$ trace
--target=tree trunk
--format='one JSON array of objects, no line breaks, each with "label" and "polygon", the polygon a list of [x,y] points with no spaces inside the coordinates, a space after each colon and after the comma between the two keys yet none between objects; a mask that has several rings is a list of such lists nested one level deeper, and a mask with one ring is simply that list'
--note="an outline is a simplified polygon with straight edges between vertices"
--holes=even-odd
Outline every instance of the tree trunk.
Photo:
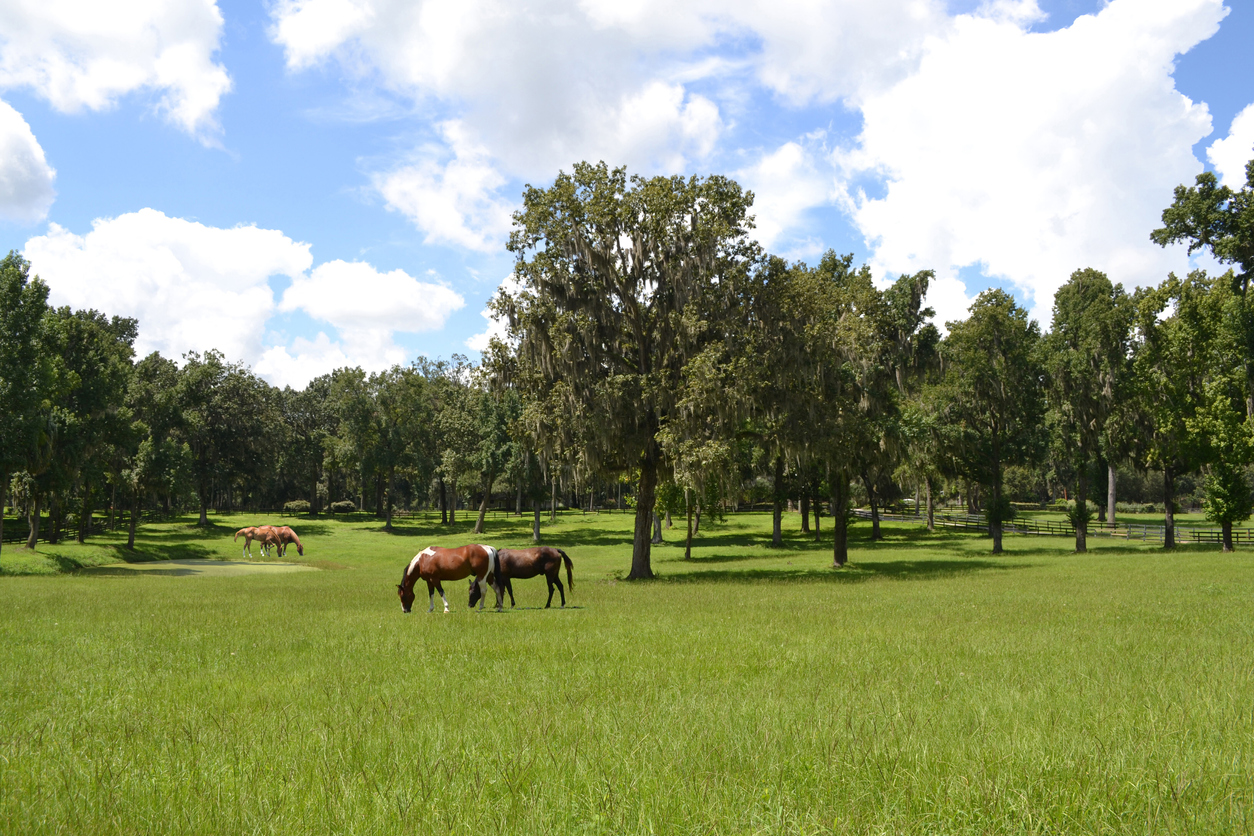
[{"label": "tree trunk", "polygon": [[458,484],[456,479],[452,480],[449,501],[449,525],[454,525],[455,521],[458,499]]},{"label": "tree trunk", "polygon": [[690,497],[690,491],[685,487],[685,508],[687,524],[687,530],[685,552],[684,560],[690,560],[693,535],[693,504]]},{"label": "tree trunk", "polygon": [[650,579],[654,577],[651,568],[651,548],[650,527],[656,495],[657,469],[656,455],[651,446],[641,458],[640,477],[637,494],[633,544],[632,564],[628,579]]},{"label": "tree trunk", "polygon": [[651,544],[660,544],[664,542],[663,538],[661,518],[658,514],[654,513],[653,516],[653,530],[651,540]]},{"label": "tree trunk", "polygon": [[[550,505],[550,523],[556,522],[556,508],[557,486],[556,477],[551,482]],[[634,552],[633,554],[633,563],[634,561]]]},{"label": "tree trunk", "polygon": [[83,544],[90,534],[92,509],[90,503],[90,488],[85,482],[82,488],[82,498],[79,516],[79,522],[77,535],[76,539],[78,543]]},{"label": "tree trunk", "polygon": [[870,507],[872,526],[872,541],[878,541],[882,538],[880,527],[879,509],[878,508],[873,484],[865,468],[862,472],[862,480],[867,491]]},{"label": "tree trunk", "polygon": [[925,479],[925,485],[927,512],[927,528],[929,532],[935,532],[934,515],[934,500],[930,476]]},{"label": "tree trunk", "polygon": [[27,549],[34,550],[37,544],[40,524],[40,495],[37,489],[30,491],[33,494],[28,515],[29,536],[26,545]]},{"label": "tree trunk", "polygon": [[0,551],[2,551],[4,542],[3,535],[4,522],[6,507],[7,490],[9,479],[9,474],[0,470]]},{"label": "tree trunk", "polygon": [[393,498],[392,494],[393,490],[395,467],[389,468],[387,481],[385,498],[384,500],[386,509],[385,511],[386,517],[384,531],[390,533],[393,531],[392,521],[393,503]]},{"label": "tree trunk", "polygon": [[772,546],[779,547],[783,545],[782,538],[783,480],[784,464],[782,454],[776,456],[774,471],[773,533],[772,538]]},{"label": "tree trunk", "polygon": [[310,507],[312,515],[317,515],[320,509],[319,505],[318,488],[319,479],[315,470],[311,483],[311,492]]},{"label": "tree trunk", "polygon": [[380,472],[376,472],[375,487],[375,516],[379,517],[387,515],[384,508],[384,475]]},{"label": "tree trunk", "polygon": [[439,492],[439,499],[441,515],[441,525],[448,525],[448,512],[446,486],[444,479],[441,476],[438,480]]},{"label": "tree trunk", "polygon": [[134,550],[135,539],[138,519],[140,512],[140,497],[137,491],[133,496],[128,529],[128,539],[126,547],[129,550]]},{"label": "tree trunk", "polygon": [[115,480],[111,485],[111,493],[108,528],[111,532],[115,529],[117,496],[117,485]]},{"label": "tree trunk", "polygon": [[920,487],[919,480],[916,479],[914,496],[913,515],[917,519],[920,515],[919,511],[920,499]]},{"label": "tree trunk", "polygon": [[665,526],[668,530],[673,527],[673,523],[671,518],[671,514],[669,508],[665,512]]},{"label": "tree trunk", "polygon": [[621,479],[616,479],[616,503],[617,509],[621,512],[625,510],[622,494],[622,483]]},{"label": "tree trunk", "polygon": [[820,526],[821,510],[821,504],[819,498],[819,484],[817,479],[811,483],[811,502],[814,518],[814,528],[815,542],[821,542],[821,530]]},{"label": "tree trunk", "polygon": [[208,526],[207,514],[207,510],[209,502],[208,491],[207,485],[202,485],[199,495],[200,503],[200,514],[198,524],[200,526]]},{"label": "tree trunk", "polygon": [[488,473],[486,479],[483,490],[483,495],[477,521],[474,530],[474,534],[482,534],[484,530],[484,525],[486,513],[491,493],[491,488],[495,477],[495,473]]},{"label": "tree trunk", "polygon": [[1002,554],[1003,523],[1000,518],[1001,512],[1001,504],[1002,476],[999,456],[997,454],[997,447],[994,443],[992,495],[990,506],[990,531],[993,541],[993,554]]},{"label": "tree trunk", "polygon": [[1108,463],[1107,514],[1107,524],[1113,527],[1116,523],[1116,466],[1112,463]]},{"label": "tree trunk", "polygon": [[536,497],[533,501],[533,542],[537,544],[541,542],[540,530],[541,510],[541,501]]},{"label": "tree trunk", "polygon": [[1221,521],[1222,541],[1222,551],[1226,553],[1230,553],[1234,551],[1232,531],[1234,524],[1230,521]]},{"label": "tree trunk", "polygon": [[831,486],[831,512],[834,534],[833,557],[833,568],[843,567],[848,561],[848,509],[849,493],[848,484],[849,480],[847,472],[842,469],[836,469],[831,472],[830,480]]},{"label": "tree trunk", "polygon": [[799,502],[799,506],[801,517],[801,532],[807,534],[811,533],[809,521],[810,499],[807,493],[803,492]]},{"label": "tree trunk", "polygon": [[516,499],[516,510],[515,512],[516,516],[521,516],[523,507],[523,489],[522,478],[520,477],[517,484]]},{"label": "tree trunk", "polygon": [[1164,549],[1174,549],[1175,545],[1174,514],[1174,471],[1169,465],[1163,468],[1164,482],[1164,507],[1165,511],[1164,528],[1164,540],[1163,545]]},{"label": "tree trunk", "polygon": [[1087,462],[1081,468],[1077,478],[1076,511],[1076,523],[1075,527],[1076,543],[1076,553],[1086,553],[1087,547]]},{"label": "tree trunk", "polygon": [[693,531],[694,535],[699,533],[701,524],[702,512],[702,506],[700,502],[694,502],[694,518]]}]

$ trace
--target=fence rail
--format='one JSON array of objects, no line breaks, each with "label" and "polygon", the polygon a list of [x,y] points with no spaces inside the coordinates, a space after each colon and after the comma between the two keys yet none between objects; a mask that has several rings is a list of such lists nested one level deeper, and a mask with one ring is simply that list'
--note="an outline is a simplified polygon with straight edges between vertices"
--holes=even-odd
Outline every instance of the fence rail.
[{"label": "fence rail", "polygon": [[[1135,523],[1117,523],[1113,525],[1095,521],[1089,524],[1088,536],[1107,537],[1162,543],[1165,538],[1165,526]],[[1067,520],[1052,520],[1014,519],[1003,523],[1003,532],[1043,536],[1075,536],[1074,526]],[[988,520],[983,514],[936,512],[933,519],[936,525],[962,530],[988,531]],[[1178,544],[1189,543],[1206,543],[1221,544],[1223,531],[1219,528],[1175,525],[1175,540]],[[880,519],[924,524],[927,518],[922,514],[879,513]],[[1234,528],[1232,534],[1233,544],[1254,545],[1254,528]],[[853,514],[862,519],[871,519],[871,511],[857,508]]]}]

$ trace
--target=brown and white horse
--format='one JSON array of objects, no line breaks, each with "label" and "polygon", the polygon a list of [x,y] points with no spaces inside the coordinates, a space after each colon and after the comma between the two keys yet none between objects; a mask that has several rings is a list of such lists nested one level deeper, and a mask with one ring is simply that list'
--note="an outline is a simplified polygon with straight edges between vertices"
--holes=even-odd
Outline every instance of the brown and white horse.
[{"label": "brown and white horse", "polygon": [[[550,609],[555,586],[561,597],[561,606],[565,607],[565,591],[560,580],[560,567],[565,562],[568,584],[573,592],[572,562],[563,550],[552,547],[532,547],[521,549],[499,549],[497,561],[499,570],[494,566],[490,581],[501,602],[506,591],[509,595],[512,608],[515,604],[511,582],[512,578],[525,579],[544,574],[548,585],[548,598],[545,607]],[[475,600],[475,591],[471,590],[471,606]]]},{"label": "brown and white horse", "polygon": [[[471,607],[475,601],[474,590],[479,592],[479,610],[483,609],[483,593],[487,576],[496,562],[497,550],[490,546],[471,544],[457,548],[428,547],[414,557],[404,570],[402,581],[397,587],[403,612],[410,613],[415,596],[415,585],[419,579],[426,581],[430,600],[429,612],[434,610],[434,592],[438,590],[444,603],[444,613],[449,612],[449,605],[442,586],[442,581],[454,581],[470,576],[472,593]],[[503,602],[498,593],[497,609],[501,609]]]}]

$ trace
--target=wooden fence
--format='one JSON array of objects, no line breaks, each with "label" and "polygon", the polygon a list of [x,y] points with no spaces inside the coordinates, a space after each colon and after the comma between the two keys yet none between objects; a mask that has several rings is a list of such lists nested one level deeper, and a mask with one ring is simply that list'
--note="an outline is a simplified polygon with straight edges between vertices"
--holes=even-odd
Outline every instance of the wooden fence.
[{"label": "wooden fence", "polygon": [[[1112,526],[1104,522],[1090,522],[1088,536],[1119,538],[1134,541],[1163,543],[1165,536],[1165,526],[1135,523],[1117,523]],[[1003,532],[1030,535],[1075,537],[1075,529],[1068,520],[1039,520],[1023,518],[1007,521],[1003,526]],[[935,525],[956,529],[988,532],[988,523],[985,515],[945,512],[936,512],[934,518]],[[1176,543],[1222,543],[1222,530],[1217,527],[1186,526],[1177,524],[1175,528]],[[1234,545],[1254,545],[1254,528],[1234,528],[1232,534]],[[880,519],[926,524],[926,515],[880,513]],[[870,510],[856,509],[854,514],[862,519],[871,519]]]}]

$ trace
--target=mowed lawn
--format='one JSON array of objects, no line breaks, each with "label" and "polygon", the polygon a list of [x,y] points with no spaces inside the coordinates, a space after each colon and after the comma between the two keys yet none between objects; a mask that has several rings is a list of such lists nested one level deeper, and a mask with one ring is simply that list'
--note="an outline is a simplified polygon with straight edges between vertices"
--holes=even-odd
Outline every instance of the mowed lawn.
[{"label": "mowed lawn", "polygon": [[[988,538],[886,523],[887,540],[871,545],[868,523],[857,524],[849,567],[831,571],[830,542],[815,548],[789,514],[786,548],[768,549],[769,515],[734,515],[702,532],[692,561],[684,561],[679,525],[653,553],[659,582],[628,582],[631,516],[573,512],[544,527],[546,542],[566,548],[576,567],[567,610],[544,610],[543,580],[516,582],[519,609],[501,614],[468,612],[465,581],[447,585],[453,612],[427,614],[424,589],[411,615],[402,615],[394,588],[408,559],[428,544],[526,545],[530,519],[496,515],[479,538],[461,518],[452,534],[427,519],[408,520],[391,536],[375,521],[293,520],[315,572],[199,576],[112,572],[0,576],[0,830],[16,833],[528,833],[683,834],[1254,833],[1254,554],[1188,546],[1174,553],[1095,538],[1089,555],[1073,555],[1068,539],[1008,536],[1006,554],[993,557]],[[270,519],[219,517],[209,533],[182,522],[142,529],[139,553],[144,559],[238,558],[233,530]],[[42,557],[0,554],[0,572],[39,571],[115,561],[118,550],[105,545],[40,547]]]}]

